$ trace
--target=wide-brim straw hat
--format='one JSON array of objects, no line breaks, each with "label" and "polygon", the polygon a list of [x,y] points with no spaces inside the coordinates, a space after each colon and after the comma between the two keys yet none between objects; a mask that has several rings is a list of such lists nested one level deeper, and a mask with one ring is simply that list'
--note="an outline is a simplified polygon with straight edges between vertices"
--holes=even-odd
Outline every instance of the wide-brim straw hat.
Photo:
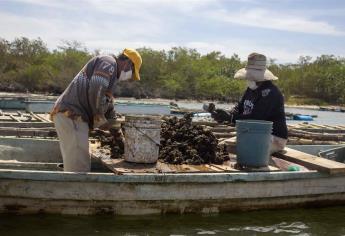
[{"label": "wide-brim straw hat", "polygon": [[277,77],[270,71],[266,68],[266,58],[263,54],[253,53],[248,56],[248,61],[246,67],[241,69],[237,71],[234,77],[235,79],[239,79],[253,81],[259,82],[264,81],[278,80],[278,77]]}]

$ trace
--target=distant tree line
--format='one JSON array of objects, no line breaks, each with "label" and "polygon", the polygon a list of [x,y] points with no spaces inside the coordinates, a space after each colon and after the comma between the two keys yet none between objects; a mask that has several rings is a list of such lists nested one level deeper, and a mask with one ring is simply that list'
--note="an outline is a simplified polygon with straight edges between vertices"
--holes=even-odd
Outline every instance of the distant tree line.
[{"label": "distant tree line", "polygon": [[[235,53],[232,57],[227,57],[217,51],[202,55],[194,49],[175,47],[169,50],[155,50],[148,48],[138,48],[143,60],[141,72],[141,81],[128,83],[124,82],[117,85],[116,90],[116,96],[133,96],[139,98],[201,99],[212,99],[232,102],[238,100],[246,87],[245,83],[233,79],[235,72],[245,66],[246,62],[241,60]],[[64,42],[56,49],[52,51],[48,49],[46,45],[40,38],[31,40],[23,37],[10,42],[4,39],[0,39],[0,90],[18,92],[40,92],[54,94],[60,94],[88,60],[100,52],[90,52],[78,42]],[[277,64],[270,60],[269,69],[281,79],[276,82],[281,89],[286,99],[298,99],[311,103],[322,103],[345,104],[345,59],[331,55],[321,55],[312,61],[311,57],[305,56],[300,58],[297,64]]]}]

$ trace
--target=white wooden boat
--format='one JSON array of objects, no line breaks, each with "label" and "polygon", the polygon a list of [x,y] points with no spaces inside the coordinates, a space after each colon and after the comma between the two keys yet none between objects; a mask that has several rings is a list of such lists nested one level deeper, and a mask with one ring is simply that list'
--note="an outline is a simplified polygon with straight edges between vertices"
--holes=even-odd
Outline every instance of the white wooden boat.
[{"label": "white wooden boat", "polygon": [[25,98],[19,98],[5,97],[1,97],[0,100],[0,109],[14,109],[21,110],[25,109],[25,102],[24,104]]},{"label": "white wooden boat", "polygon": [[[125,171],[120,174],[112,173],[100,163],[99,159],[93,159],[93,170],[89,173],[74,173],[62,172],[56,165],[62,161],[57,140],[16,138],[2,137],[0,141],[0,213],[21,213],[97,214],[104,213],[127,215],[175,213],[211,213],[226,212],[234,210],[243,210],[285,208],[304,206],[316,206],[340,204],[345,203],[345,164],[324,160],[323,169],[306,171],[278,171],[274,170],[266,172],[255,171],[251,172],[228,170],[221,170],[214,168],[209,171],[188,171],[176,173],[160,171],[161,173],[137,171]],[[302,153],[301,161],[309,158]],[[310,168],[317,168],[317,163],[310,166]]]},{"label": "white wooden boat", "polygon": [[51,110],[55,102],[55,100],[43,99],[35,99],[24,97],[1,97],[0,100],[0,109],[8,109],[13,110],[11,109],[20,110],[24,110],[28,112],[41,113],[49,113]]}]

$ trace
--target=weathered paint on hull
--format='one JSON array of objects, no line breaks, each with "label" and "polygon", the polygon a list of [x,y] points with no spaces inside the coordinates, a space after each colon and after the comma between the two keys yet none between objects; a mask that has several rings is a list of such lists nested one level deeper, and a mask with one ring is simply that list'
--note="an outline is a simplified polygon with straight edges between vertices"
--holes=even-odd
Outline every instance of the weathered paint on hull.
[{"label": "weathered paint on hull", "polygon": [[196,200],[169,200],[139,201],[89,201],[67,200],[36,199],[24,198],[0,198],[1,203],[0,208],[0,213],[29,214],[40,214],[44,213],[51,214],[82,215],[113,214],[111,215],[137,215],[160,214],[166,214],[170,213],[179,214],[199,213],[204,214],[210,214],[237,211],[246,211],[264,209],[283,209],[301,207],[316,207],[331,206],[345,204],[345,199],[344,194],[329,194],[327,195],[299,196],[268,198],[254,199],[230,199]]},{"label": "weathered paint on hull", "polygon": [[38,173],[21,171],[21,178],[11,177],[11,170],[0,170],[0,213],[44,213],[77,214],[97,214],[104,213],[124,215],[131,215],[177,213],[214,213],[241,210],[284,208],[305,206],[345,204],[345,176],[327,176],[317,173],[301,173],[300,177],[294,173],[282,173],[274,177],[263,174],[253,173],[209,175],[192,175],[186,176],[178,175],[160,176],[154,175],[148,176],[118,176],[107,174],[95,174],[90,176],[78,174],[50,173],[40,179]]}]

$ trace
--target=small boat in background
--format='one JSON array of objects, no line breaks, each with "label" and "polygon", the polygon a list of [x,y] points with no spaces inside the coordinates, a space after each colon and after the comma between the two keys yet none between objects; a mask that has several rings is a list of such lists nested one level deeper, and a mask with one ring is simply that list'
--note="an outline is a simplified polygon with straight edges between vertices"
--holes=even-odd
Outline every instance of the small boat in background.
[{"label": "small boat in background", "polygon": [[293,115],[293,120],[309,121],[313,121],[314,120],[312,116],[310,115],[305,115],[295,114],[297,115]]},{"label": "small boat in background", "polygon": [[55,102],[55,100],[43,99],[35,99],[20,97],[14,97],[16,98],[10,97],[1,97],[0,102],[0,109],[13,110],[25,110],[26,112],[41,113],[49,113],[51,110]]},{"label": "small boat in background", "polygon": [[12,109],[21,110],[25,110],[25,102],[24,104],[25,98],[20,98],[4,97],[0,97],[0,109]]},{"label": "small boat in background", "polygon": [[314,121],[312,120],[315,120],[313,119],[319,117],[315,114],[303,114],[287,112],[285,114],[287,120],[293,120],[310,121]]}]

